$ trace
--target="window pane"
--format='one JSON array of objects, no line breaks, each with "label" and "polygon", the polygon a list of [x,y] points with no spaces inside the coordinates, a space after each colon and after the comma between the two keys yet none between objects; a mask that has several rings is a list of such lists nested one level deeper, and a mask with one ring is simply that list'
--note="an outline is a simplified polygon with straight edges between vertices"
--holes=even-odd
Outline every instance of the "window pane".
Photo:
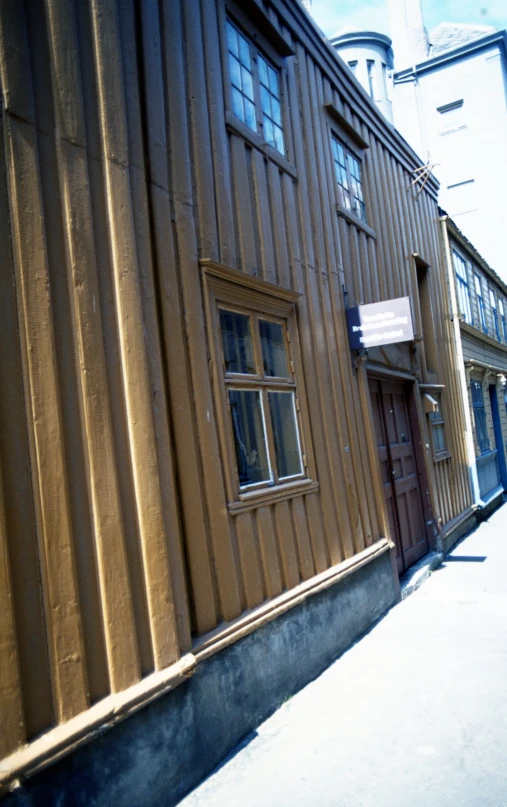
[{"label": "window pane", "polygon": [[275,141],[275,147],[281,154],[285,154],[284,142],[282,129],[274,124],[273,126]]},{"label": "window pane", "polygon": [[239,44],[239,55],[241,63],[251,71],[251,67],[249,47],[248,43],[245,38],[238,34]]},{"label": "window pane", "polygon": [[338,197],[339,205],[344,208],[350,209],[351,205],[350,198],[348,192],[340,185],[338,185]]},{"label": "window pane", "polygon": [[278,79],[275,70],[268,65],[268,71],[269,87],[272,93],[275,97],[279,97],[278,84]]},{"label": "window pane", "polygon": [[227,33],[228,45],[229,51],[237,57],[239,56],[239,52],[237,39],[237,35],[236,31],[229,21],[227,24]]},{"label": "window pane", "polygon": [[266,443],[260,391],[238,390],[229,390],[229,399],[233,430],[237,466],[240,486],[248,485],[271,480],[271,475],[267,457]]},{"label": "window pane", "polygon": [[302,465],[299,444],[294,402],[294,393],[280,392],[269,392],[268,394],[275,447],[275,452],[279,478],[284,478],[302,474]]},{"label": "window pane", "polygon": [[231,82],[233,86],[241,90],[241,70],[240,65],[237,59],[231,54],[229,54],[229,63],[231,78]]},{"label": "window pane", "polygon": [[282,123],[281,118],[281,109],[280,104],[278,100],[272,97],[271,102],[272,118],[280,127]]},{"label": "window pane", "polygon": [[248,127],[254,131],[258,130],[257,129],[256,119],[255,112],[255,108],[253,103],[247,99],[244,100],[245,110],[245,117],[244,119]]},{"label": "window pane", "polygon": [[239,313],[224,310],[220,310],[220,323],[222,338],[224,358],[226,372],[231,373],[255,374],[256,372],[249,317]]},{"label": "window pane", "polygon": [[239,91],[232,87],[232,93],[233,109],[234,113],[240,120],[245,121],[245,115],[243,107],[243,96]]},{"label": "window pane", "polygon": [[443,451],[446,449],[445,443],[444,428],[443,424],[433,425],[433,445],[435,453]]},{"label": "window pane", "polygon": [[262,110],[267,116],[271,116],[271,107],[270,96],[269,91],[262,86],[260,90],[261,100],[261,104]]},{"label": "window pane", "polygon": [[265,142],[274,147],[274,140],[273,125],[271,121],[268,117],[264,116],[263,119],[263,124],[264,138]]},{"label": "window pane", "polygon": [[264,371],[265,375],[271,377],[288,377],[288,371],[285,342],[282,325],[269,321],[259,320],[259,328],[261,341]]},{"label": "window pane", "polygon": [[268,87],[267,68],[266,62],[262,58],[258,58],[258,63],[259,77],[260,81],[264,86]]},{"label": "window pane", "polygon": [[471,380],[471,389],[477,442],[479,446],[480,453],[484,454],[490,451],[489,439],[483,395],[482,382]]},{"label": "window pane", "polygon": [[246,68],[242,67],[241,70],[242,80],[242,84],[243,92],[248,99],[254,100],[252,75]]}]

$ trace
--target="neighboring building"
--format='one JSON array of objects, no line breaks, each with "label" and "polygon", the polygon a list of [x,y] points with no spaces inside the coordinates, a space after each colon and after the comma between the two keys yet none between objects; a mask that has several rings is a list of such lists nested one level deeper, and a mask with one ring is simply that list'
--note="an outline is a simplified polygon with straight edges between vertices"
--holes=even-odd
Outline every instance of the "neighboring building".
[{"label": "neighboring building", "polygon": [[[156,0],[140,3],[131,0],[46,0],[42,3],[3,3],[0,10],[1,117],[0,156],[0,223],[4,248],[0,290],[0,781],[7,807],[79,804],[94,807],[173,804],[287,696],[316,676],[399,599],[399,576],[432,549],[451,544],[475,517],[467,463],[466,429],[439,232],[438,186],[433,177],[412,183],[420,159],[383,116],[296,0]],[[415,338],[355,353],[349,348],[346,307],[409,297]]]},{"label": "neighboring building", "polygon": [[[440,184],[439,202],[503,280],[507,280],[507,231],[504,225],[503,189],[507,182],[507,161],[504,156],[507,139],[507,32],[488,27],[444,22],[428,35],[424,27],[419,0],[390,0],[390,11],[394,68],[386,95],[392,98],[392,107],[381,102],[379,106],[420,156],[421,164],[430,163]],[[372,48],[376,38],[380,41],[387,39],[384,35],[367,32],[357,32],[331,38],[331,42],[349,66],[372,60]],[[356,76],[368,91],[364,70]]]},{"label": "neighboring building", "polygon": [[391,95],[393,62],[393,55],[390,38],[382,34],[368,31],[343,31],[330,38],[330,41],[361,85],[374,101],[388,121],[393,122],[393,116]]},{"label": "neighboring building", "polygon": [[441,184],[439,202],[484,257],[503,279],[507,281],[507,232],[505,224],[504,188],[507,182],[507,161],[504,156],[507,139],[507,31],[482,30],[471,26],[442,24],[430,34],[431,48],[427,59],[394,74],[393,109],[395,124],[423,159],[435,164],[434,172]]},{"label": "neighboring building", "polygon": [[480,507],[500,499],[507,488],[507,465],[506,460],[507,436],[507,286],[482,258],[449,217],[444,214],[441,219],[445,254],[450,283],[452,312],[456,342],[462,362],[460,373],[464,398],[468,401],[467,428],[469,459],[475,498]]}]

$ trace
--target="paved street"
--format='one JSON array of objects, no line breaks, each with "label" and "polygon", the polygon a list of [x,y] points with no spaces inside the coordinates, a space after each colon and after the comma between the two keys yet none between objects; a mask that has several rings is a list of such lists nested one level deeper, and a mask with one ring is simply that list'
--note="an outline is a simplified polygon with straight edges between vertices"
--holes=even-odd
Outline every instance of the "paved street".
[{"label": "paved street", "polygon": [[316,680],[282,706],[230,760],[181,803],[182,807],[379,807],[507,807],[507,504],[460,544],[420,589],[394,609],[365,637]]}]

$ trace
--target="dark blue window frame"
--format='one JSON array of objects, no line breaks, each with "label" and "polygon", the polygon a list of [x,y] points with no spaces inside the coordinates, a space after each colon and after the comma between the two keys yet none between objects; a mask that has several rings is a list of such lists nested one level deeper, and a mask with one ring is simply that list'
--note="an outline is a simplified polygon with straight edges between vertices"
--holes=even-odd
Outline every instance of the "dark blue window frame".
[{"label": "dark blue window frame", "polygon": [[487,335],[488,331],[484,301],[482,294],[482,283],[481,278],[479,274],[475,273],[474,275],[475,281],[475,287],[480,318],[480,322],[482,327],[483,332]]},{"label": "dark blue window frame", "polygon": [[480,381],[471,380],[471,390],[477,441],[481,455],[488,453],[490,451],[490,447],[486,416],[482,385]]},{"label": "dark blue window frame", "polygon": [[471,303],[471,298],[467,275],[466,263],[454,249],[452,255],[454,268],[458,284],[458,299],[460,312],[466,322],[472,325],[474,324]]}]

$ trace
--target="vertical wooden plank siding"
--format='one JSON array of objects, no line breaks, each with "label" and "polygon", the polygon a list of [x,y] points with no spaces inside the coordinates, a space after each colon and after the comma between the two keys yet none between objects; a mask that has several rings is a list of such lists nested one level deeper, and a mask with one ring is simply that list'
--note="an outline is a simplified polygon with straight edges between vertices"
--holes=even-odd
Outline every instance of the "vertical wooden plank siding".
[{"label": "vertical wooden plank siding", "polygon": [[143,328],[137,261],[135,251],[128,169],[128,151],[125,126],[120,50],[114,3],[94,3],[92,7],[102,133],[103,158],[107,189],[108,212],[111,224],[111,245],[124,380],[124,386],[138,517],[156,669],[166,666],[178,657],[178,638],[159,483],[157,458],[149,389],[147,359],[144,345],[136,336]]},{"label": "vertical wooden plank siding", "polygon": [[[72,543],[62,435],[60,405],[56,373],[51,305],[48,289],[48,276],[42,217],[38,171],[35,160],[36,146],[34,126],[10,116],[6,124],[9,149],[7,156],[10,172],[9,182],[14,248],[18,274],[19,316],[23,342],[26,393],[29,397],[31,451],[32,462],[36,469],[36,511],[41,550],[49,642],[56,712],[60,719],[67,719],[87,707],[87,690]],[[22,200],[19,196],[19,189],[27,189]]]},{"label": "vertical wooden plank siding", "polygon": [[[191,380],[187,360],[183,310],[180,295],[175,292],[180,285],[173,234],[173,201],[171,195],[171,179],[168,160],[170,145],[168,114],[176,132],[181,129],[179,114],[180,106],[174,106],[166,95],[165,86],[175,71],[181,71],[177,51],[165,42],[165,32],[171,30],[171,18],[164,15],[164,8],[160,9],[161,31],[157,24],[156,8],[144,3],[143,7],[144,57],[144,70],[146,81],[147,142],[150,172],[150,183],[156,292],[160,305],[162,342],[165,353],[166,387],[168,395],[175,455],[175,467],[180,492],[186,550],[190,568],[190,584],[192,588],[195,624],[197,631],[202,634],[215,626],[218,620],[215,583],[213,578],[207,524],[206,503],[202,494],[202,479],[192,411],[187,402],[192,396]],[[174,7],[169,7],[169,14],[174,13]]]},{"label": "vertical wooden plank siding", "polygon": [[5,517],[4,496],[2,473],[0,466],[0,724],[2,728],[0,735],[0,756],[5,756],[26,740],[23,713],[16,633],[14,607],[12,592],[11,577],[7,541],[7,526]]},{"label": "vertical wooden plank siding", "polygon": [[[171,168],[174,188],[175,228],[177,252],[188,342],[188,357],[194,395],[195,428],[201,453],[201,462],[207,471],[203,474],[203,488],[207,506],[211,544],[213,550],[218,599],[222,618],[228,620],[238,616],[241,611],[237,574],[228,521],[215,424],[210,417],[214,411],[209,374],[204,326],[204,315],[198,266],[198,248],[193,211],[194,203],[189,145],[191,138],[189,114],[183,84],[178,86],[173,82],[169,87],[172,103],[185,136],[173,131]],[[184,56],[182,49],[186,44],[178,3],[165,5],[167,42],[177,68],[184,72]],[[195,126],[203,126],[204,120],[194,121]]]},{"label": "vertical wooden plank siding", "polygon": [[[439,361],[449,456],[443,463],[424,453],[434,520],[444,526],[471,505],[453,334],[448,315],[445,266],[439,232],[436,182],[409,188],[419,159],[385,122],[320,36],[296,0],[257,0],[255,19],[249,20],[248,4],[211,0],[43,0],[41,4],[5,3],[0,7],[0,72],[3,107],[0,152],[0,234],[5,255],[0,292],[0,751],[6,755],[35,735],[86,710],[92,703],[174,663],[198,640],[212,641],[239,618],[390,535],[368,389],[368,372],[400,371],[415,382],[421,443],[430,442],[430,424],[422,412],[419,384],[427,381],[423,346],[394,345],[360,359],[349,350],[345,306],[409,295],[418,311],[415,252],[427,269]],[[207,270],[216,264],[249,298],[291,301],[290,338],[306,479],[245,492],[229,465],[235,445],[225,401],[220,335],[214,334]],[[233,118],[225,23],[229,14],[257,50],[279,67],[286,153],[280,154],[253,131]],[[367,222],[340,208],[331,148],[331,133],[361,155]]]},{"label": "vertical wooden plank siding", "polygon": [[[100,577],[106,644],[112,689],[117,692],[136,682],[139,676],[134,625],[115,468],[109,402],[100,395],[106,384],[102,330],[100,322],[99,294],[94,259],[95,249],[90,202],[88,191],[90,183],[87,169],[85,131],[81,101],[79,68],[75,26],[70,7],[55,0],[47,5],[53,59],[54,97],[58,136],[58,165],[60,174],[61,196],[64,202],[64,220],[69,284],[77,346],[76,357],[79,374],[83,423],[82,430],[86,440],[87,462],[91,507]],[[71,105],[61,103],[61,99],[71,99]]]}]

